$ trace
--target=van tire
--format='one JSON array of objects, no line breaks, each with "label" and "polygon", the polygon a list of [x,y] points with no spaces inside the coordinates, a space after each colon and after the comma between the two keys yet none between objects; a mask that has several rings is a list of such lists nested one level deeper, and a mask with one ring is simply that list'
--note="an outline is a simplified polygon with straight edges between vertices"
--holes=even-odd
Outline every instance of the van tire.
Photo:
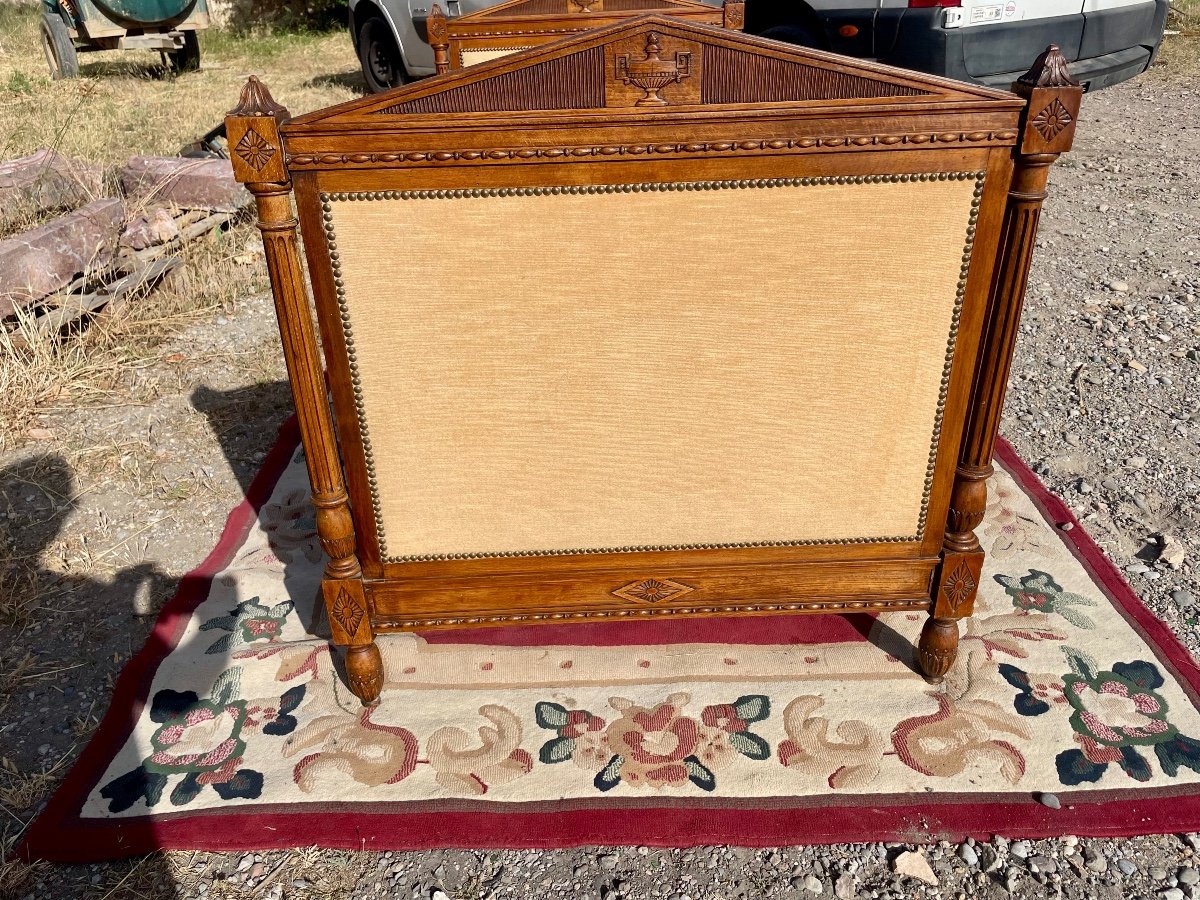
[{"label": "van tire", "polygon": [[376,94],[399,86],[410,80],[400,51],[388,22],[380,16],[371,16],[364,21],[358,31],[358,47],[360,62],[368,88]]}]

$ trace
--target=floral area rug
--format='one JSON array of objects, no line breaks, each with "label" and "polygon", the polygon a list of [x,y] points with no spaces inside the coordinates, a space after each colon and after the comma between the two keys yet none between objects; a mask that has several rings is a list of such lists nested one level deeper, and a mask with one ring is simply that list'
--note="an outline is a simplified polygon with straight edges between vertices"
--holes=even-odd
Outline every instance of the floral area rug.
[{"label": "floral area rug", "polygon": [[374,849],[726,843],[757,845],[829,841],[928,840],[977,836],[1111,835],[1200,829],[1200,674],[1166,627],[1147,612],[1067,511],[1004,446],[981,536],[988,560],[974,618],[965,623],[959,659],[941,688],[930,687],[912,670],[912,646],[925,614],[555,625],[380,637],[386,680],[381,706],[364,711],[336,674],[315,604],[322,559],[293,425],[288,427],[215,551],[165,609],[147,646],[122,675],[109,714],[72,773],[26,837],[25,856],[84,861],[165,848],[242,849],[305,845]]}]

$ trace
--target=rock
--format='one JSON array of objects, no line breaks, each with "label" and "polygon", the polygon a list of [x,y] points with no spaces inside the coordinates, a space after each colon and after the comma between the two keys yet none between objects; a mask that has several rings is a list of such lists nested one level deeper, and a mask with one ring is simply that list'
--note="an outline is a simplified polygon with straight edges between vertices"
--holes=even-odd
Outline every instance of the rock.
[{"label": "rock", "polygon": [[102,175],[99,168],[74,160],[70,160],[53,150],[41,149],[26,157],[0,162],[0,231],[7,230],[28,217],[52,210],[71,210],[83,205],[101,193]]},{"label": "rock", "polygon": [[604,854],[598,857],[598,861],[602,868],[611,871],[615,869],[619,862],[619,857],[615,854]]},{"label": "rock", "polygon": [[1171,599],[1182,609],[1191,609],[1195,604],[1195,597],[1188,591],[1178,587],[1171,592]]},{"label": "rock", "polygon": [[1166,869],[1160,866],[1151,866],[1148,870],[1148,874],[1151,879],[1155,881],[1165,881],[1168,875]]},{"label": "rock", "polygon": [[1027,859],[1031,852],[1031,846],[1029,840],[1021,840],[1012,843],[1010,847],[1010,853],[1020,859]]},{"label": "rock", "polygon": [[120,238],[120,244],[135,251],[165,243],[179,237],[180,231],[173,217],[165,207],[156,207],[146,214],[136,218],[126,226]]},{"label": "rock", "polygon": [[1125,858],[1121,858],[1116,861],[1117,867],[1122,874],[1128,876],[1132,876],[1138,871],[1136,865],[1131,861]]},{"label": "rock", "polygon": [[89,269],[105,265],[111,260],[125,213],[123,201],[109,198],[91,202],[81,208],[14,237],[0,241],[0,317],[10,315],[14,309],[46,296],[66,286],[78,275]]},{"label": "rock", "polygon": [[855,886],[853,874],[845,873],[838,877],[834,885],[834,890],[835,896],[841,900],[854,900],[855,894]]},{"label": "rock", "polygon": [[892,868],[895,873],[904,876],[913,878],[932,886],[937,886],[939,882],[923,852],[919,851],[907,851],[898,855],[892,862]]},{"label": "rock", "polygon": [[120,173],[121,188],[127,198],[173,205],[182,208],[235,212],[250,204],[250,194],[234,179],[231,162],[223,159],[197,159],[173,157],[138,156],[130,159]]},{"label": "rock", "polygon": [[[1200,834],[1194,833],[1189,833],[1182,835],[1183,840],[1190,846],[1193,851],[1200,852]],[[1177,599],[1176,602],[1180,602]]]},{"label": "rock", "polygon": [[1059,799],[1054,793],[1044,792],[1038,794],[1036,798],[1042,805],[1053,810],[1057,810],[1061,808],[1061,803]]},{"label": "rock", "polygon": [[1183,891],[1176,887],[1172,887],[1160,892],[1159,895],[1164,900],[1184,900],[1185,896]]},{"label": "rock", "polygon": [[266,866],[261,862],[255,862],[250,868],[247,877],[251,879],[257,879],[262,877],[266,872]]},{"label": "rock", "polygon": [[1000,856],[997,850],[993,846],[986,844],[981,844],[976,846],[976,850],[979,860],[979,864],[982,871],[990,873],[996,871],[1000,868]]},{"label": "rock", "polygon": [[1177,874],[1177,878],[1180,884],[1191,886],[1200,883],[1200,871],[1194,868],[1188,867],[1180,869]]},{"label": "rock", "polygon": [[1090,871],[1102,874],[1108,871],[1108,860],[1103,855],[1088,847],[1084,853],[1085,863],[1085,867]]},{"label": "rock", "polygon": [[1122,280],[1112,280],[1108,284],[1109,289],[1115,292],[1122,293],[1128,292],[1130,288],[1129,284]]},{"label": "rock", "polygon": [[1146,366],[1134,359],[1130,359],[1127,363],[1128,368],[1129,368],[1140,373],[1146,373],[1148,370]]},{"label": "rock", "polygon": [[1029,858],[1027,862],[1030,868],[1031,872],[1039,872],[1048,874],[1052,874],[1057,871],[1057,866],[1052,858],[1042,855],[1036,855]]},{"label": "rock", "polygon": [[958,855],[968,867],[973,867],[979,865],[979,857],[974,848],[967,844],[964,844],[958,848]]},{"label": "rock", "polygon": [[814,895],[820,895],[823,891],[823,885],[821,881],[811,874],[806,876],[802,880],[802,886],[805,891]]},{"label": "rock", "polygon": [[1158,559],[1164,562],[1174,570],[1178,570],[1182,567],[1185,557],[1184,546],[1174,537],[1167,534],[1160,534],[1158,540],[1160,549]]}]

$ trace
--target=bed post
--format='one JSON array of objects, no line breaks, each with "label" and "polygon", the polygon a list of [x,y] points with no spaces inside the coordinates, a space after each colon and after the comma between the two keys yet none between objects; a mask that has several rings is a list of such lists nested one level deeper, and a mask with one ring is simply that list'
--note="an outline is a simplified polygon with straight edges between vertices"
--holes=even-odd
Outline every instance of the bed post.
[{"label": "bed post", "polygon": [[448,72],[450,68],[447,19],[439,4],[434,3],[426,20],[426,26],[428,41],[434,53],[435,69],[436,74],[440,75]]},{"label": "bed post", "polygon": [[1017,145],[1014,149],[1014,168],[1003,221],[998,253],[954,483],[941,562],[936,577],[931,617],[925,624],[918,643],[918,664],[929,682],[940,682],[955,660],[959,638],[957,620],[971,614],[981,574],[984,553],[973,530],[983,521],[987,498],[986,482],[992,473],[992,458],[1005,394],[1050,165],[1072,145],[1083,90],[1071,76],[1059,47],[1051,45],[1013,86],[1013,91],[1027,100]]},{"label": "bed post", "polygon": [[274,102],[264,85],[252,75],[241,93],[239,105],[225,117],[234,175],[254,195],[285,357],[306,458],[319,538],[329,558],[321,585],[334,643],[347,647],[346,666],[350,687],[366,706],[377,704],[383,680],[381,657],[370,624],[359,563],[355,551],[355,537],[325,385],[324,374],[309,306],[309,300],[297,242],[297,221],[292,212],[291,182],[283,155],[279,124],[288,118],[287,109]]}]

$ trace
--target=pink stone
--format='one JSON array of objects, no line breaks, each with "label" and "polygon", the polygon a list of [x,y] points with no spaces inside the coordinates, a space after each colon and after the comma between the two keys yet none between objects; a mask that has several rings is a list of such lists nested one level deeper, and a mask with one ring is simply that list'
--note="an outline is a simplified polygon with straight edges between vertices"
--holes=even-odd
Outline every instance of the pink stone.
[{"label": "pink stone", "polygon": [[151,201],[187,209],[205,209],[218,211],[237,212],[252,200],[249,194],[234,178],[231,162],[223,159],[202,159],[175,157],[136,156],[130,159],[120,173],[121,188],[129,200]]},{"label": "pink stone", "polygon": [[108,198],[91,202],[75,211],[59,217],[41,226],[0,242],[0,317],[10,315],[14,309],[46,296],[66,286],[81,273],[106,265],[111,261],[125,217],[124,203],[118,199]]}]

